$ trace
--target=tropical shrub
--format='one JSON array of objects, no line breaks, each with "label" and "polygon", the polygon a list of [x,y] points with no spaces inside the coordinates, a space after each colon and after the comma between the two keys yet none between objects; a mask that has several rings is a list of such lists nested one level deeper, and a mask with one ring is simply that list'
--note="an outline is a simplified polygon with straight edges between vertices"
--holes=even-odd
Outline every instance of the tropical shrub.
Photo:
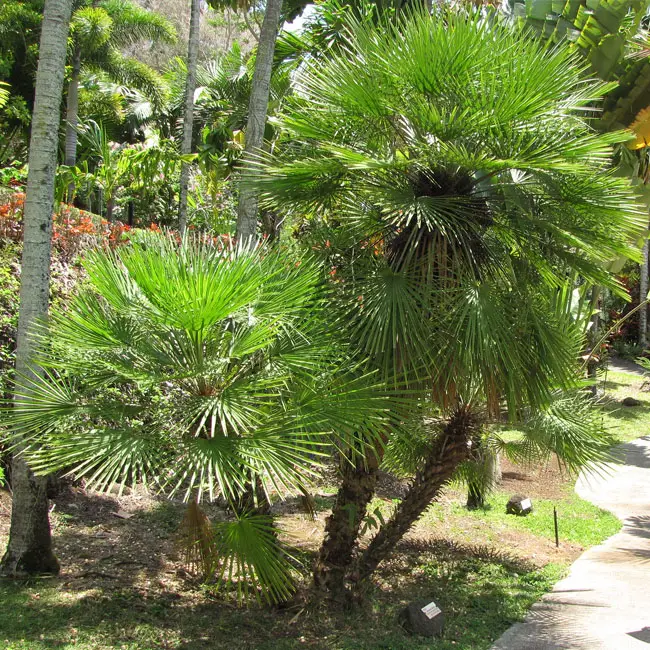
[{"label": "tropical shrub", "polygon": [[241,596],[247,594],[242,579],[253,579],[267,600],[282,600],[291,593],[290,565],[271,529],[272,521],[261,505],[270,495],[304,491],[332,447],[356,445],[362,452],[388,424],[391,403],[372,377],[350,365],[335,341],[322,299],[318,266],[280,251],[235,248],[224,240],[188,239],[179,245],[175,237],[153,232],[128,246],[89,253],[83,263],[89,277],[65,310],[55,309],[37,334],[41,342],[38,361],[45,374],[27,381],[10,411],[12,432],[26,445],[25,456],[36,473],[63,470],[85,479],[88,488],[102,490],[139,481],[169,495],[180,494],[188,501],[223,498],[235,514],[217,527],[213,541],[219,551],[218,573],[223,581],[239,583]]},{"label": "tropical shrub", "polygon": [[[409,493],[355,562],[354,547],[385,449],[377,448],[374,460],[351,469],[350,462],[342,464],[342,483],[316,571],[316,581],[332,590],[364,582],[470,454],[470,445],[482,440],[486,422],[508,415],[516,422],[528,412],[548,412],[558,392],[575,387],[584,331],[557,297],[569,279],[600,284],[625,297],[625,291],[607,269],[609,261],[622,255],[638,259],[636,243],[648,221],[627,181],[611,173],[612,147],[629,139],[627,132],[597,133],[588,123],[591,107],[610,87],[587,78],[586,67],[565,47],[549,49],[480,14],[462,15],[440,10],[434,18],[423,12],[375,26],[352,20],[343,33],[346,45],[326,59],[307,61],[298,78],[296,90],[277,122],[291,146],[252,162],[264,206],[294,220],[295,235],[320,252],[334,284],[340,327],[357,353],[382,374],[388,385],[406,386],[421,398],[425,446]],[[585,451],[584,439],[593,440],[590,452],[600,459],[607,444],[601,432],[587,417],[576,450]],[[558,432],[538,437],[549,445],[559,437]],[[566,420],[566,441],[571,440],[571,421]],[[582,453],[578,464],[589,461],[589,453]]]}]

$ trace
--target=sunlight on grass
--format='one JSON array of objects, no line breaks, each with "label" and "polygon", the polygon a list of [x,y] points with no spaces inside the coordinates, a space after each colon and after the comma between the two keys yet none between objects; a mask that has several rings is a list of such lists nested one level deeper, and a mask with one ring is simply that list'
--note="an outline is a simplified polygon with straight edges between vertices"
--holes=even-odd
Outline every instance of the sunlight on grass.
[{"label": "sunlight on grass", "polygon": [[[641,388],[644,382],[644,378],[630,373],[609,371],[601,375],[598,387],[606,392],[602,400],[603,422],[619,442],[627,442],[646,435],[650,434],[650,392],[642,391]],[[627,397],[633,397],[641,402],[641,406],[627,407],[622,405],[621,401]]]},{"label": "sunlight on grass", "polygon": [[510,495],[498,493],[489,498],[486,510],[469,511],[459,504],[455,504],[452,511],[457,514],[469,515],[484,521],[488,524],[495,523],[501,524],[513,529],[526,530],[540,537],[554,539],[553,505],[557,505],[560,542],[573,542],[585,547],[593,546],[600,543],[621,529],[621,521],[613,515],[581,499],[575,493],[571,492],[563,499],[555,502],[543,499],[533,499],[533,512],[524,518],[506,514],[506,504]]},{"label": "sunlight on grass", "polygon": [[406,635],[398,624],[399,611],[411,600],[435,596],[448,617],[445,636],[435,644],[436,650],[487,650],[498,636],[513,623],[523,619],[529,607],[563,576],[566,567],[551,563],[539,570],[502,558],[474,557],[465,548],[454,556],[423,551],[412,554],[406,583],[376,594],[362,612],[304,614],[297,627],[286,626],[295,613],[269,610],[237,610],[211,603],[189,606],[171,601],[162,594],[146,596],[137,592],[123,591],[104,593],[98,590],[69,594],[48,583],[30,585],[0,584],[0,646],[5,650],[109,650],[203,649],[210,648],[281,650],[302,647],[336,650],[424,650],[432,647],[430,640]]}]

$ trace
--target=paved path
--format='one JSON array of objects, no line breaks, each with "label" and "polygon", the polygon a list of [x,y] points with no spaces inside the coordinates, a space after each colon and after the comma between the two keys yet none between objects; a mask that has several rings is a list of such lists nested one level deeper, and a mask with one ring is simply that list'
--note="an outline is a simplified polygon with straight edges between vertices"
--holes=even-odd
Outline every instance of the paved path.
[{"label": "paved path", "polygon": [[608,476],[581,476],[575,488],[580,496],[613,513],[624,521],[623,530],[600,545],[587,551],[572,565],[569,576],[557,584],[553,590],[532,607],[524,622],[514,625],[497,641],[492,650],[650,650],[650,436],[620,446],[626,464],[612,469]]},{"label": "paved path", "polygon": [[617,357],[612,357],[607,362],[608,371],[623,372],[636,375],[644,376],[648,374],[644,369],[644,368],[633,361],[628,359]]}]

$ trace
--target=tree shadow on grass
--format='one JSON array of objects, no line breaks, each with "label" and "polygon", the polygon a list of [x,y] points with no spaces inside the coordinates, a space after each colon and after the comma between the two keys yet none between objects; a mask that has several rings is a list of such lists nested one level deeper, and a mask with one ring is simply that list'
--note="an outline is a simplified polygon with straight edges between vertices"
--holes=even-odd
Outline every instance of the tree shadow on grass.
[{"label": "tree shadow on grass", "polygon": [[643,401],[640,406],[623,406],[619,401],[610,401],[602,404],[600,407],[605,413],[620,420],[633,421],[647,418],[650,413],[650,402]]},{"label": "tree shadow on grass", "polygon": [[[25,584],[0,583],[0,637],[21,650],[48,650],[52,648],[74,648],[84,650],[125,647],[129,650],[198,650],[226,648],[230,650],[287,650],[291,648],[340,648],[366,650],[382,648],[450,650],[457,647],[487,648],[507,627],[524,616],[528,607],[552,586],[553,579],[528,562],[489,546],[457,544],[442,539],[426,542],[405,540],[381,569],[363,604],[350,612],[326,608],[320,603],[299,599],[288,607],[262,607],[254,603],[243,610],[193,583],[165,581],[164,547],[151,547],[152,565],[147,568],[149,580],[90,580],[79,583],[62,578]],[[447,621],[445,636],[439,641],[410,636],[400,627],[399,613],[410,602],[426,598],[434,599],[444,611]],[[115,543],[128,545],[130,538],[123,532],[136,525],[135,518],[117,524]],[[308,552],[303,559],[308,569],[311,556]]]}]

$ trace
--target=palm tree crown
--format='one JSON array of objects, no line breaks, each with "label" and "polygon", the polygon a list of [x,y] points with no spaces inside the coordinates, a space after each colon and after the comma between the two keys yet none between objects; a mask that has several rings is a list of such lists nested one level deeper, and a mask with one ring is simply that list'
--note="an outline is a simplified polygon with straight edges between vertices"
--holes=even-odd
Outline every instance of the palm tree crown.
[{"label": "palm tree crown", "polygon": [[479,16],[446,15],[435,18],[419,14],[378,27],[354,22],[347,34],[347,47],[326,61],[309,62],[300,74],[296,91],[277,123],[292,143],[284,157],[261,156],[254,164],[264,205],[308,217],[304,225],[326,254],[338,284],[340,303],[361,347],[394,375],[419,369],[443,382],[444,394],[456,383],[483,381],[481,392],[523,403],[547,393],[548,381],[566,381],[576,338],[550,313],[552,292],[572,273],[622,291],[604,265],[619,255],[637,256],[635,244],[644,226],[644,216],[627,181],[615,177],[609,169],[612,145],[628,138],[626,132],[598,133],[589,127],[589,105],[610,87],[587,78],[579,61],[565,48],[548,49],[522,38],[504,25],[488,23]]}]

